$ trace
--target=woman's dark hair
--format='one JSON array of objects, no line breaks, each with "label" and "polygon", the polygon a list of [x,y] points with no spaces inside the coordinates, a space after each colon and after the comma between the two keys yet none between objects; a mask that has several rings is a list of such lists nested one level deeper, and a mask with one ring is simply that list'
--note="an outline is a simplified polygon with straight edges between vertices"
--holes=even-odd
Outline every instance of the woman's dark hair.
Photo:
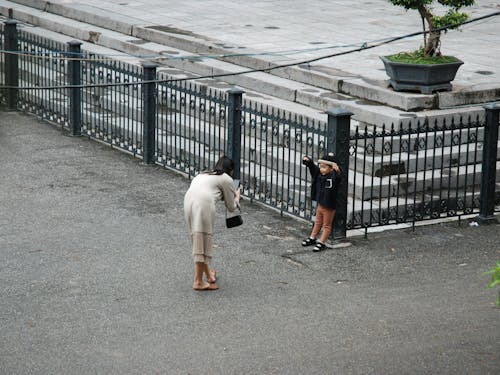
[{"label": "woman's dark hair", "polygon": [[231,159],[226,156],[222,156],[217,162],[212,172],[212,173],[217,175],[221,175],[225,173],[231,176],[233,175],[234,167],[234,163]]}]

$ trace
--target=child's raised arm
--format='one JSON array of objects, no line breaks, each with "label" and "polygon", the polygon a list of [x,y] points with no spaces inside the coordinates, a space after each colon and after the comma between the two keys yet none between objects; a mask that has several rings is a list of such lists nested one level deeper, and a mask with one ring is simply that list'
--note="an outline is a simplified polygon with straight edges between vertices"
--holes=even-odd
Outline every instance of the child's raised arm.
[{"label": "child's raised arm", "polygon": [[302,161],[303,164],[308,168],[310,173],[313,178],[319,173],[319,168],[313,161],[310,157],[304,155]]}]

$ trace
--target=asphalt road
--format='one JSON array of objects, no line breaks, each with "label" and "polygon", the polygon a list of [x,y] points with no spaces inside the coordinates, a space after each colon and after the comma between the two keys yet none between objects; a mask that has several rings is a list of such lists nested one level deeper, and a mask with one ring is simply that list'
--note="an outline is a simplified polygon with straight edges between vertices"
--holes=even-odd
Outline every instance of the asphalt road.
[{"label": "asphalt road", "polygon": [[218,269],[220,290],[211,292],[192,291],[193,268],[188,237],[182,214],[182,197],[190,182],[185,177],[160,167],[147,167],[131,156],[85,138],[70,137],[56,127],[20,113],[0,112],[0,374],[498,374],[500,363],[500,309],[494,305],[498,291],[485,288],[490,278],[482,274],[500,259],[500,225],[473,227],[462,221],[391,231],[350,238],[351,245],[315,254],[299,246],[310,226],[244,200],[244,226],[230,230],[224,229],[222,205],[216,227],[214,265]]}]

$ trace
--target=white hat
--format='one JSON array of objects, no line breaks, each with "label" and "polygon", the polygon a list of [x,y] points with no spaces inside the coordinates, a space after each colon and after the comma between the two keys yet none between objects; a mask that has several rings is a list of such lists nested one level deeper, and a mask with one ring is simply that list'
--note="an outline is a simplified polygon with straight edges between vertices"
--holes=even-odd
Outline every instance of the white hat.
[{"label": "white hat", "polygon": [[326,156],[321,159],[318,160],[318,163],[320,163],[328,165],[332,167],[336,164],[336,158],[335,158],[333,153],[328,153]]}]

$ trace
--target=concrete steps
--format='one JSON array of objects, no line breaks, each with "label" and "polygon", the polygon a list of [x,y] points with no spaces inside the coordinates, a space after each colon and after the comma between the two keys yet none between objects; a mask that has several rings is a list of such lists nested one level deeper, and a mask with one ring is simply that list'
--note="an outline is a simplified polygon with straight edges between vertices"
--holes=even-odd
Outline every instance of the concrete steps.
[{"label": "concrete steps", "polygon": [[[364,164],[351,158],[349,180],[355,200],[371,201],[384,200],[389,197],[426,194],[427,190],[458,189],[479,184],[481,167],[481,153],[470,153],[468,160],[464,160],[465,155],[459,152],[461,146],[444,146],[443,150],[438,152],[432,151],[438,155],[433,164],[425,164],[424,153],[420,152],[420,159],[416,153],[404,155],[401,159],[408,163],[409,167],[401,170],[399,175],[377,176],[377,168],[390,164],[391,160],[382,161],[379,156],[367,157]],[[262,174],[262,180],[253,187],[257,192],[278,191],[286,191],[287,199],[298,200],[303,199],[302,195],[309,190],[307,173],[301,163],[302,154],[296,150],[283,151],[283,146],[265,146],[265,149],[257,149],[254,145],[259,143],[252,134],[245,134],[244,141],[245,146],[242,151],[244,162],[242,166],[243,174],[247,174],[254,170]],[[176,124],[176,113],[159,116],[158,142],[162,145],[162,154],[158,156],[158,162],[167,162],[171,157],[180,165],[185,161],[195,159],[194,154],[195,150],[204,149],[197,169],[205,169],[212,165],[226,143],[225,137],[219,137],[220,129],[215,123],[203,123],[197,118],[183,115],[183,124]],[[142,124],[139,119],[115,115],[113,110],[124,113],[127,100],[119,104],[113,102],[115,97],[102,98],[98,110],[93,103],[84,102],[83,113],[84,132],[101,140],[135,153],[141,154]],[[44,99],[40,97],[35,102],[48,105],[53,98]],[[271,188],[267,187],[269,181],[274,174],[275,185]],[[434,170],[430,167],[441,167],[441,160],[444,160],[443,167]],[[62,95],[59,99],[67,105],[67,101]],[[105,124],[96,128],[92,124],[103,123]],[[370,163],[374,161],[379,164],[376,167]],[[283,186],[282,181],[287,181],[287,185]],[[496,166],[500,173],[500,163]],[[249,179],[254,180],[249,174]]]},{"label": "concrete steps", "polygon": [[[482,129],[445,130],[434,133],[401,135],[396,137],[361,139],[357,141],[358,152],[355,158],[351,157],[350,168],[366,176],[357,178],[353,181],[379,178],[391,173],[411,174],[417,171],[428,170],[437,167],[449,168],[458,164],[481,163],[481,143],[470,146],[466,143],[482,137]],[[82,93],[85,113],[95,113],[87,119],[84,114],[84,122],[95,123],[97,119],[105,118],[111,128],[130,128],[130,123],[140,126],[142,105],[140,90],[133,92],[135,99],[129,96],[130,91],[123,87],[117,89],[95,88],[84,89]],[[280,159],[288,156],[275,147],[268,147],[265,142],[270,133],[251,130],[250,119],[246,118],[245,135],[245,159],[260,163],[265,159],[276,165],[280,165]],[[307,140],[306,130],[291,127],[287,130],[288,142],[294,146],[293,153],[295,159],[284,163],[291,166],[290,173],[298,174],[302,168],[301,161],[302,154],[313,155],[317,153],[316,146],[319,142],[319,137],[310,132],[311,140]],[[203,131],[196,131],[190,124],[199,124],[202,119],[196,116],[200,113],[200,100],[192,105],[184,106],[183,111],[184,120],[183,131],[179,136],[185,138],[195,138],[202,143],[218,132],[210,123]],[[21,76],[31,80],[23,84],[28,85],[33,82],[42,82],[47,85],[56,85],[59,79],[63,79],[59,70],[48,73],[49,78],[35,76],[41,72],[47,73],[47,69],[35,69],[28,72],[21,70]],[[388,182],[373,181],[374,188],[368,194],[365,188],[355,188],[357,198],[378,197],[389,192]],[[37,94],[36,102],[48,108],[56,103],[67,102],[64,91],[49,91],[50,95]],[[158,95],[159,110],[175,97],[175,101],[181,102],[183,94],[179,92],[171,92],[160,87]],[[123,75],[111,73],[104,68],[100,68],[98,83],[113,79],[125,80]],[[165,128],[176,127],[176,114],[167,114],[160,119],[160,126]],[[275,141],[280,144],[285,143],[281,126]],[[225,140],[219,138],[213,145],[222,151]],[[126,136],[127,142],[136,145],[137,137]],[[219,123],[219,110],[215,109],[214,123]],[[254,127],[268,127],[266,123],[254,122]],[[185,85],[183,89],[186,93],[196,88]],[[365,137],[373,137],[373,132],[366,131]],[[134,108],[130,107],[130,102],[134,103]],[[428,156],[433,156],[430,162]],[[52,65],[57,69],[59,65]],[[369,145],[370,151],[366,152]],[[266,151],[259,148],[265,147]]]},{"label": "concrete steps", "polygon": [[[439,191],[457,187],[473,186],[479,184],[480,159],[467,159],[468,167],[446,168],[441,171],[430,172],[424,162],[424,153],[416,150],[435,149],[438,135],[441,140],[439,146],[446,151],[437,153],[445,166],[454,165],[453,160],[463,159],[460,147],[465,148],[470,135],[460,131],[459,142],[462,146],[453,145],[456,131],[445,130],[437,135],[432,134],[423,138],[421,134],[411,134],[393,139],[388,150],[383,139],[375,139],[372,146],[373,157],[369,157],[361,170],[354,166],[360,164],[360,159],[351,158],[350,184],[353,188],[350,206],[358,213],[367,203],[392,208],[393,203],[410,195],[417,199],[429,197],[429,187],[433,185],[432,198]],[[249,182],[247,188],[252,196],[281,204],[285,211],[296,214],[307,204],[305,194],[308,189],[306,173],[301,163],[302,150],[309,150],[315,153],[314,148],[308,148],[306,139],[298,140],[303,136],[302,132],[290,131],[288,135],[291,143],[299,146],[291,152],[283,152],[280,147],[268,147],[265,153],[257,147],[263,138],[259,132],[252,132],[246,125],[243,175]],[[108,143],[140,155],[142,125],[140,120],[141,100],[137,99],[133,109],[129,108],[129,92],[122,87],[117,89],[95,88],[83,90],[84,109],[83,118],[86,133]],[[220,137],[210,148],[205,140],[212,139],[218,130],[216,125],[209,123],[202,132],[194,128],[190,124],[200,124],[200,118],[195,116],[199,109],[199,102],[194,107],[186,112],[186,122],[181,125],[176,125],[175,113],[167,113],[160,117],[161,128],[157,134],[164,154],[157,156],[159,162],[178,169],[187,168],[187,161],[194,159],[192,150],[205,148],[197,169],[203,169],[213,164],[226,140]],[[33,107],[50,106],[57,102],[60,110],[49,115],[48,119],[59,123],[64,122],[68,102],[64,92],[55,92],[44,96],[36,92]],[[400,158],[405,161],[405,174],[398,176],[385,176],[382,171],[378,177],[376,172],[392,167],[395,158],[391,153],[398,153],[405,142],[409,152]],[[115,51],[86,42],[83,47],[91,52],[107,55],[115,54],[117,60],[123,58],[137,67],[141,60],[121,54],[117,57]],[[103,68],[100,80],[116,82],[125,80],[123,73],[108,75],[109,71]],[[64,43],[72,39],[42,29],[25,27],[46,37],[53,36]],[[303,109],[319,121],[326,120],[325,116],[293,102],[291,106],[299,112]],[[62,73],[55,69],[50,79],[37,80],[46,85],[56,84]],[[200,84],[208,90],[222,87],[221,83],[203,79]],[[159,108],[169,100],[168,92],[162,91],[161,84],[158,99]],[[269,104],[268,97],[262,95],[251,99],[262,106]],[[36,80],[36,73],[23,71],[30,82],[23,82],[26,86]],[[168,126],[183,126],[181,134],[174,135],[168,130]],[[190,75],[178,70],[166,69],[165,74],[180,76]],[[252,170],[262,172],[263,178],[259,181],[253,180]],[[267,168],[260,165],[263,159],[274,168]],[[97,128],[91,125],[104,120],[105,125]],[[268,196],[271,191],[280,192],[277,197]],[[291,167],[286,170],[278,168],[283,164]],[[280,99],[273,98],[272,104],[279,103]],[[380,132],[380,127],[368,127]],[[176,100],[180,100],[180,94],[176,93]],[[196,167],[190,166],[193,174]],[[115,112],[128,115],[119,116]],[[141,96],[140,91],[133,95]],[[317,144],[317,139],[311,143]],[[299,207],[292,202],[298,202]]]},{"label": "concrete steps", "polygon": [[[441,170],[414,171],[401,174],[381,177],[373,177],[369,174],[351,170],[349,174],[350,191],[349,210],[354,209],[353,214],[370,215],[364,211],[369,208],[392,210],[402,210],[395,205],[403,202],[421,202],[431,197],[448,196],[448,189],[460,189],[464,191],[474,188],[477,194],[479,187],[481,166],[478,160],[465,166],[446,167]],[[287,212],[300,216],[307,206],[307,197],[310,187],[310,178],[307,171],[301,163],[301,154],[294,152],[283,152],[282,147],[276,146],[267,148],[267,153],[256,152],[250,147],[243,148],[242,180],[245,184],[245,193],[253,198],[278,206]],[[204,140],[213,139],[213,135],[219,132],[216,124],[202,124],[198,121],[191,121],[186,118],[186,122],[180,125],[174,125],[175,121],[171,113],[159,117],[160,127],[157,140],[162,154],[157,155],[157,161],[170,167],[183,170],[187,173],[195,174],[197,170],[209,168],[215,161],[227,140],[217,137],[216,145]],[[117,108],[110,98],[101,102],[101,108],[96,112],[92,104],[86,103],[83,107],[83,133],[135,154],[141,155],[142,122],[125,117],[113,115],[111,108]],[[168,125],[182,127],[182,131],[177,134],[168,129]],[[249,135],[245,135],[244,144],[253,145],[254,139]],[[187,125],[196,123],[204,127],[203,131]],[[67,111],[67,101],[62,95],[59,99]],[[190,161],[195,159],[195,152],[200,155],[197,166]],[[46,99],[39,97],[35,102],[42,106]],[[260,179],[254,179],[253,171],[261,175]],[[104,119],[104,125],[97,127],[91,125],[101,123]],[[497,173],[500,173],[500,162],[497,162]],[[55,117],[49,115],[48,119],[57,122]],[[284,170],[281,165],[287,166]]]}]

